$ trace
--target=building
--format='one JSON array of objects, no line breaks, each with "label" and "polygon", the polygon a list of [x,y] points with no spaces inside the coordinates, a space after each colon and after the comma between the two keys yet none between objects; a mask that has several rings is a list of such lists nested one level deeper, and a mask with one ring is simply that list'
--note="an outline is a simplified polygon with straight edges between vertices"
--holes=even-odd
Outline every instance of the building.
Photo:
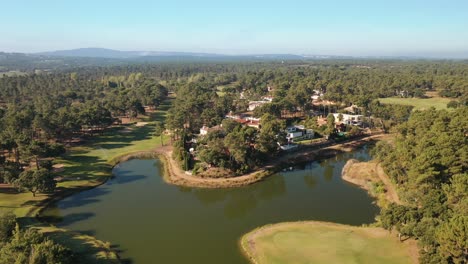
[{"label": "building", "polygon": [[258,107],[264,105],[262,104],[270,103],[270,101],[251,101],[249,102],[248,111],[253,111]]},{"label": "building", "polygon": [[216,131],[222,130],[222,125],[218,125],[213,127],[208,127],[204,125],[201,129],[200,127],[200,135],[204,136],[205,135],[206,135],[211,132]]},{"label": "building", "polygon": [[[341,122],[347,125],[358,125],[358,126],[362,125],[363,120],[364,116],[362,115],[355,115],[347,114],[333,113],[333,115],[335,119],[335,123],[337,123]],[[342,118],[340,121],[340,116],[340,114]]]},{"label": "building", "polygon": [[286,139],[287,137],[288,141],[291,141],[295,139],[304,138],[309,139],[314,137],[314,131],[311,129],[307,129],[302,125],[293,125],[295,126],[290,126],[286,128]]},{"label": "building", "polygon": [[253,127],[259,129],[261,128],[260,120],[247,120],[247,122],[243,123],[246,125],[250,127]]}]

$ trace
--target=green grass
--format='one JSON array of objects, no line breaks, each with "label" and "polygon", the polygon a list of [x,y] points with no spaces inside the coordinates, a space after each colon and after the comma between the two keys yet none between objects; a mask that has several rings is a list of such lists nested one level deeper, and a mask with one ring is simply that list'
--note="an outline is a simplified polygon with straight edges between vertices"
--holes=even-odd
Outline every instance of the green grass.
[{"label": "green grass", "polygon": [[414,106],[414,110],[420,110],[429,109],[430,107],[434,107],[438,110],[445,109],[447,109],[447,104],[452,100],[448,98],[437,97],[425,98],[402,98],[390,97],[388,98],[380,98],[379,101],[384,104],[392,104],[409,105]]},{"label": "green grass", "polygon": [[[111,174],[112,167],[117,162],[119,157],[138,152],[151,150],[161,145],[161,137],[153,135],[155,130],[154,123],[164,121],[172,100],[168,100],[146,119],[147,125],[142,127],[132,126],[111,128],[103,134],[90,139],[82,146],[70,148],[64,157],[56,159],[55,163],[64,164],[64,170],[56,175],[64,178],[57,186],[64,192],[72,192],[81,188],[94,186],[106,180]],[[20,219],[21,223],[39,228],[43,232],[53,234],[53,238],[68,245],[76,252],[85,252],[89,253],[82,263],[115,263],[116,259],[111,250],[103,242],[91,237],[48,226],[39,222],[33,217],[45,199],[50,197],[44,194],[38,194],[34,197],[29,193],[16,193],[14,189],[0,189],[0,214],[9,211],[14,212]],[[164,136],[163,141],[167,144],[168,137]]]},{"label": "green grass", "polygon": [[234,87],[238,82],[234,82],[224,85],[220,85],[216,87],[217,92],[216,90],[217,95],[221,97],[225,95],[226,94],[225,89],[228,88]]},{"label": "green grass", "polygon": [[120,263],[118,255],[114,252],[110,243],[101,241],[94,238],[94,237],[54,227],[44,227],[40,230],[54,241],[73,249],[74,254],[79,255],[79,262],[85,264],[116,264]]},{"label": "green grass", "polygon": [[267,226],[253,231],[242,238],[241,245],[251,259],[253,263],[264,264],[303,263],[326,264],[330,263],[355,264],[361,263],[398,264],[414,263],[416,256],[411,257],[409,242],[414,246],[414,241],[408,241],[404,243],[399,242],[395,235],[390,236],[388,231],[378,228],[349,226],[319,222],[298,222],[294,223],[286,223]]},{"label": "green grass", "polygon": [[[56,163],[60,163],[64,164],[64,171],[59,174],[65,177],[65,181],[59,183],[59,186],[70,188],[93,185],[107,178],[110,174],[112,166],[117,162],[119,157],[132,153],[143,151],[147,151],[161,145],[161,137],[153,135],[155,130],[154,124],[155,120],[160,122],[164,121],[171,102],[167,101],[155,112],[150,114],[146,121],[150,122],[144,127],[131,126],[126,128],[118,127],[107,131],[102,135],[95,138],[83,146],[73,148],[68,154],[61,159],[56,160]],[[163,136],[163,142],[167,142],[167,136]]]}]

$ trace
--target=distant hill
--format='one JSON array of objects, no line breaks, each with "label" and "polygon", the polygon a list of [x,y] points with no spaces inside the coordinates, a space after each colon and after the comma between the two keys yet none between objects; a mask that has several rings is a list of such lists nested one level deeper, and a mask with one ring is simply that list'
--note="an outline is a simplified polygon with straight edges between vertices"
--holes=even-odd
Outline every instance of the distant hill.
[{"label": "distant hill", "polygon": [[36,53],[39,55],[51,56],[68,57],[89,57],[110,58],[129,58],[138,56],[132,52],[126,52],[108,49],[100,48],[81,48],[79,49],[65,50]]},{"label": "distant hill", "polygon": [[156,58],[167,57],[182,58],[208,58],[219,59],[223,58],[238,59],[260,59],[287,60],[304,59],[305,57],[300,55],[286,54],[263,54],[241,55],[231,55],[208,53],[180,52],[150,51],[124,51],[101,48],[78,48],[80,49],[65,50],[53,51],[38,53],[35,54],[38,55],[60,57],[77,57],[108,58],[121,59]]},{"label": "distant hill", "polygon": [[123,51],[110,49],[100,48],[78,48],[80,49],[64,50],[46,52],[38,53],[36,54],[41,55],[51,56],[70,57],[83,57],[106,58],[112,58],[125,59],[143,57],[170,57],[174,56],[179,57],[225,57],[228,55],[224,55],[205,53],[177,52],[166,52],[144,51]]}]

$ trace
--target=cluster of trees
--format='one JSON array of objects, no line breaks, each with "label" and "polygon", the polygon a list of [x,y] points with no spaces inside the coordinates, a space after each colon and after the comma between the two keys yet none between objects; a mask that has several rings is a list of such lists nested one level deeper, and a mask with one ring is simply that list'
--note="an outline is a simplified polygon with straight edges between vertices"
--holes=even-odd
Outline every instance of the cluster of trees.
[{"label": "cluster of trees", "polygon": [[168,128],[176,132],[186,129],[191,132],[197,132],[203,125],[210,126],[220,124],[224,117],[233,106],[233,96],[218,96],[214,89],[212,88],[212,84],[206,83],[204,78],[193,82],[187,82],[179,86],[176,91],[177,97],[168,113],[167,124]]},{"label": "cluster of trees", "polygon": [[268,114],[262,115],[262,124],[260,129],[241,125],[235,121],[228,119],[223,122],[223,130],[218,132],[211,133],[201,141],[198,158],[203,162],[214,165],[218,167],[228,168],[240,174],[245,173],[255,167],[260,165],[269,158],[275,156],[278,151],[278,147],[277,142],[285,141],[285,122],[274,117]]},{"label": "cluster of trees", "polygon": [[32,228],[29,228],[21,230],[16,222],[15,214],[9,213],[0,216],[0,264],[23,263],[36,264],[55,263],[59,264],[74,263],[74,257],[72,251],[68,248],[51,240]]},{"label": "cluster of trees", "polygon": [[156,79],[144,76],[140,73],[132,73],[125,75],[114,75],[104,72],[99,77],[84,70],[79,72],[44,74],[36,74],[14,77],[6,77],[0,78],[0,183],[6,182],[15,185],[21,190],[30,190],[34,195],[38,192],[52,192],[56,186],[51,172],[52,167],[48,158],[59,156],[65,152],[64,144],[74,137],[81,137],[101,131],[124,116],[132,118],[146,111],[143,106],[156,107],[168,96],[168,89]]},{"label": "cluster of trees", "polygon": [[[262,164],[270,158],[275,156],[278,151],[278,142],[285,143],[285,122],[276,118],[266,113],[262,118],[262,125],[260,129],[242,125],[231,119],[224,119],[219,129],[210,132],[205,136],[198,139],[197,144],[187,144],[189,137],[186,133],[175,145],[175,158],[181,162],[183,168],[186,170],[193,169],[197,173],[206,169],[207,165],[227,169],[239,175],[245,173]],[[188,151],[189,148],[196,150],[196,158],[199,163],[195,163],[192,156]]]},{"label": "cluster of trees", "polygon": [[383,226],[388,229],[396,228],[402,236],[417,238],[421,246],[421,263],[465,263],[468,258],[468,165],[468,146],[467,142],[468,128],[468,107],[462,107],[450,112],[430,110],[414,112],[408,121],[398,126],[398,136],[393,144],[381,142],[377,145],[374,151],[375,157],[381,161],[384,168],[393,181],[399,186],[404,205],[393,204],[382,210],[380,217]]}]

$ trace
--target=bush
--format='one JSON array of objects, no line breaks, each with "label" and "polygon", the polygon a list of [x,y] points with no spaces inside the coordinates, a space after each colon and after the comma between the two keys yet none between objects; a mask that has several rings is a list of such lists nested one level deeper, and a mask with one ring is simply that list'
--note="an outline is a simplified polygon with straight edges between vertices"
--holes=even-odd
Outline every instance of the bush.
[{"label": "bush", "polygon": [[63,144],[55,143],[54,143],[50,145],[46,148],[46,157],[57,157],[65,153],[66,150]]},{"label": "bush", "polygon": [[447,104],[447,108],[457,108],[459,105],[460,104],[456,101],[453,100],[451,101]]},{"label": "bush", "polygon": [[205,171],[206,169],[204,164],[199,162],[197,162],[194,166],[193,170],[192,171],[193,174],[196,175],[197,175]]},{"label": "bush", "polygon": [[14,229],[16,224],[16,217],[13,213],[9,212],[8,213],[1,215],[0,216],[0,243],[4,243],[8,242],[13,234]]}]

